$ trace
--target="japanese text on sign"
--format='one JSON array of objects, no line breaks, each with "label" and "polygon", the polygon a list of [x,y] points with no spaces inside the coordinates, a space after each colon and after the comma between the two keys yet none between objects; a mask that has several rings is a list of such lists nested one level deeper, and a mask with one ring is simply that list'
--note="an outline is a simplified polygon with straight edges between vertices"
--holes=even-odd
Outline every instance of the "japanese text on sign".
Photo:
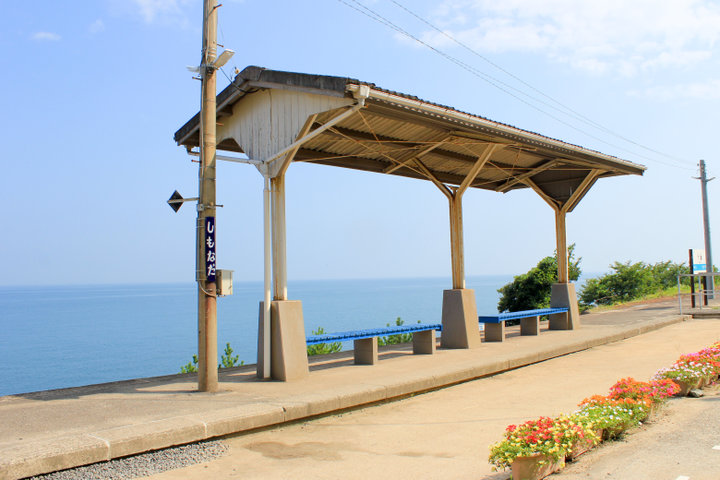
[{"label": "japanese text on sign", "polygon": [[692,252],[693,273],[703,273],[707,272],[707,266],[705,256],[705,250],[695,249]]},{"label": "japanese text on sign", "polygon": [[205,217],[205,270],[207,282],[211,283],[216,281],[216,253],[215,230],[215,217],[207,216],[209,217]]}]

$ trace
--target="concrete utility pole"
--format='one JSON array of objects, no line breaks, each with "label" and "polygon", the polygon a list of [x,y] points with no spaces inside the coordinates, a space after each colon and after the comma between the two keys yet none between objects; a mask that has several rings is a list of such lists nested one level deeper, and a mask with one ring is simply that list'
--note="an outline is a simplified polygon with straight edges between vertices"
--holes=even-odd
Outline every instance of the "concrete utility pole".
[{"label": "concrete utility pole", "polygon": [[[713,273],[713,267],[711,245],[709,217],[707,191],[707,183],[715,178],[707,179],[707,175],[704,160],[700,160],[699,164],[700,170],[700,176],[702,197],[703,215],[704,231],[705,253],[707,266],[706,271],[709,273]],[[711,275],[706,275],[706,289],[714,292],[714,277]],[[710,293],[709,298],[714,298],[714,294]]]},{"label": "concrete utility pole", "polygon": [[198,390],[205,392],[214,392],[218,390],[217,339],[217,303],[215,269],[216,264],[215,260],[216,162],[216,73],[214,63],[217,57],[217,6],[215,0],[204,0],[203,12],[202,57],[200,65],[200,72],[202,79],[202,89],[200,135],[199,197],[197,225],[197,271],[198,295]]}]

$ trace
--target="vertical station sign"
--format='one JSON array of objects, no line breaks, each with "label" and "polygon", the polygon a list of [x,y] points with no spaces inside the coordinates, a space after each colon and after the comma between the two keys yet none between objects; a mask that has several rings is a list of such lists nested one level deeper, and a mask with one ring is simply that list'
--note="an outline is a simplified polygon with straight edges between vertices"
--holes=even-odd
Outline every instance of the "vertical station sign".
[{"label": "vertical station sign", "polygon": [[216,247],[215,224],[215,217],[211,216],[207,216],[205,219],[205,227],[204,231],[205,241],[205,268],[206,280],[208,283],[212,283],[216,282]]},{"label": "vertical station sign", "polygon": [[693,249],[692,252],[693,273],[707,273],[707,268],[705,254],[705,250]]}]

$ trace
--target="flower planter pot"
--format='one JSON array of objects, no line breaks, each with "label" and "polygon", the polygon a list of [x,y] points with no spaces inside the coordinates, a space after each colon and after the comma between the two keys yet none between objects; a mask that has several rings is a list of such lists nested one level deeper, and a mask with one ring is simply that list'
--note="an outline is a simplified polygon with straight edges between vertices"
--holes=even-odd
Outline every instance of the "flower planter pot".
[{"label": "flower planter pot", "polygon": [[603,435],[602,440],[611,440],[616,438],[622,434],[626,430],[626,426],[618,426],[613,428],[607,428],[603,430]]},{"label": "flower planter pot", "polygon": [[597,445],[601,441],[603,434],[603,430],[599,429],[594,432],[597,437],[597,440],[592,439],[588,439],[580,440],[574,444],[570,450],[565,457],[566,461],[572,461],[584,453],[585,453]]},{"label": "flower planter pot", "polygon": [[539,480],[546,477],[555,472],[563,468],[565,464],[563,459],[555,461],[551,458],[545,455],[538,454],[533,456],[519,457],[515,458],[511,465],[513,480]]},{"label": "flower planter pot", "polygon": [[650,408],[649,412],[647,416],[643,421],[644,422],[651,422],[655,421],[658,415],[658,411],[659,411],[662,405],[661,403],[653,403]]},{"label": "flower planter pot", "polygon": [[680,390],[676,395],[682,397],[687,396],[690,390],[698,386],[698,381],[690,382],[686,382],[674,379],[672,381],[677,384]]}]

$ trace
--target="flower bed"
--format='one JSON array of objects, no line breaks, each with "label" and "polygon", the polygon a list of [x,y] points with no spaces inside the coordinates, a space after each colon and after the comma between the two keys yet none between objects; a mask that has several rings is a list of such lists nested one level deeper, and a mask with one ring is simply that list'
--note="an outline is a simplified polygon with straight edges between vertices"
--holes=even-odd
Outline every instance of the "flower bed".
[{"label": "flower bed", "polygon": [[612,386],[607,396],[596,395],[585,399],[579,404],[580,409],[570,416],[562,415],[556,418],[544,417],[517,425],[508,425],[503,439],[490,447],[489,461],[493,466],[493,470],[513,468],[513,478],[520,474],[523,479],[540,479],[561,468],[566,458],[571,459],[604,440],[615,438],[630,428],[641,425],[653,411],[673,395],[683,394],[682,388],[687,381],[696,386],[702,379],[716,380],[720,374],[720,341],[700,351],[681,356],[672,366],[659,370],[649,382],[638,381],[630,377],[621,379]]},{"label": "flower bed", "polygon": [[497,468],[509,468],[516,458],[542,455],[538,462],[541,465],[545,463],[561,463],[577,442],[597,439],[591,424],[585,424],[565,415],[556,418],[542,417],[536,420],[531,420],[519,425],[509,425],[506,429],[503,440],[491,446],[489,461]]},{"label": "flower bed", "polygon": [[685,395],[689,389],[699,386],[704,382],[711,381],[717,378],[720,371],[720,349],[717,343],[711,347],[707,348],[695,353],[683,355],[671,366],[660,370],[655,374],[654,379],[658,380],[663,379],[669,379],[675,382],[680,388],[682,395]]}]

